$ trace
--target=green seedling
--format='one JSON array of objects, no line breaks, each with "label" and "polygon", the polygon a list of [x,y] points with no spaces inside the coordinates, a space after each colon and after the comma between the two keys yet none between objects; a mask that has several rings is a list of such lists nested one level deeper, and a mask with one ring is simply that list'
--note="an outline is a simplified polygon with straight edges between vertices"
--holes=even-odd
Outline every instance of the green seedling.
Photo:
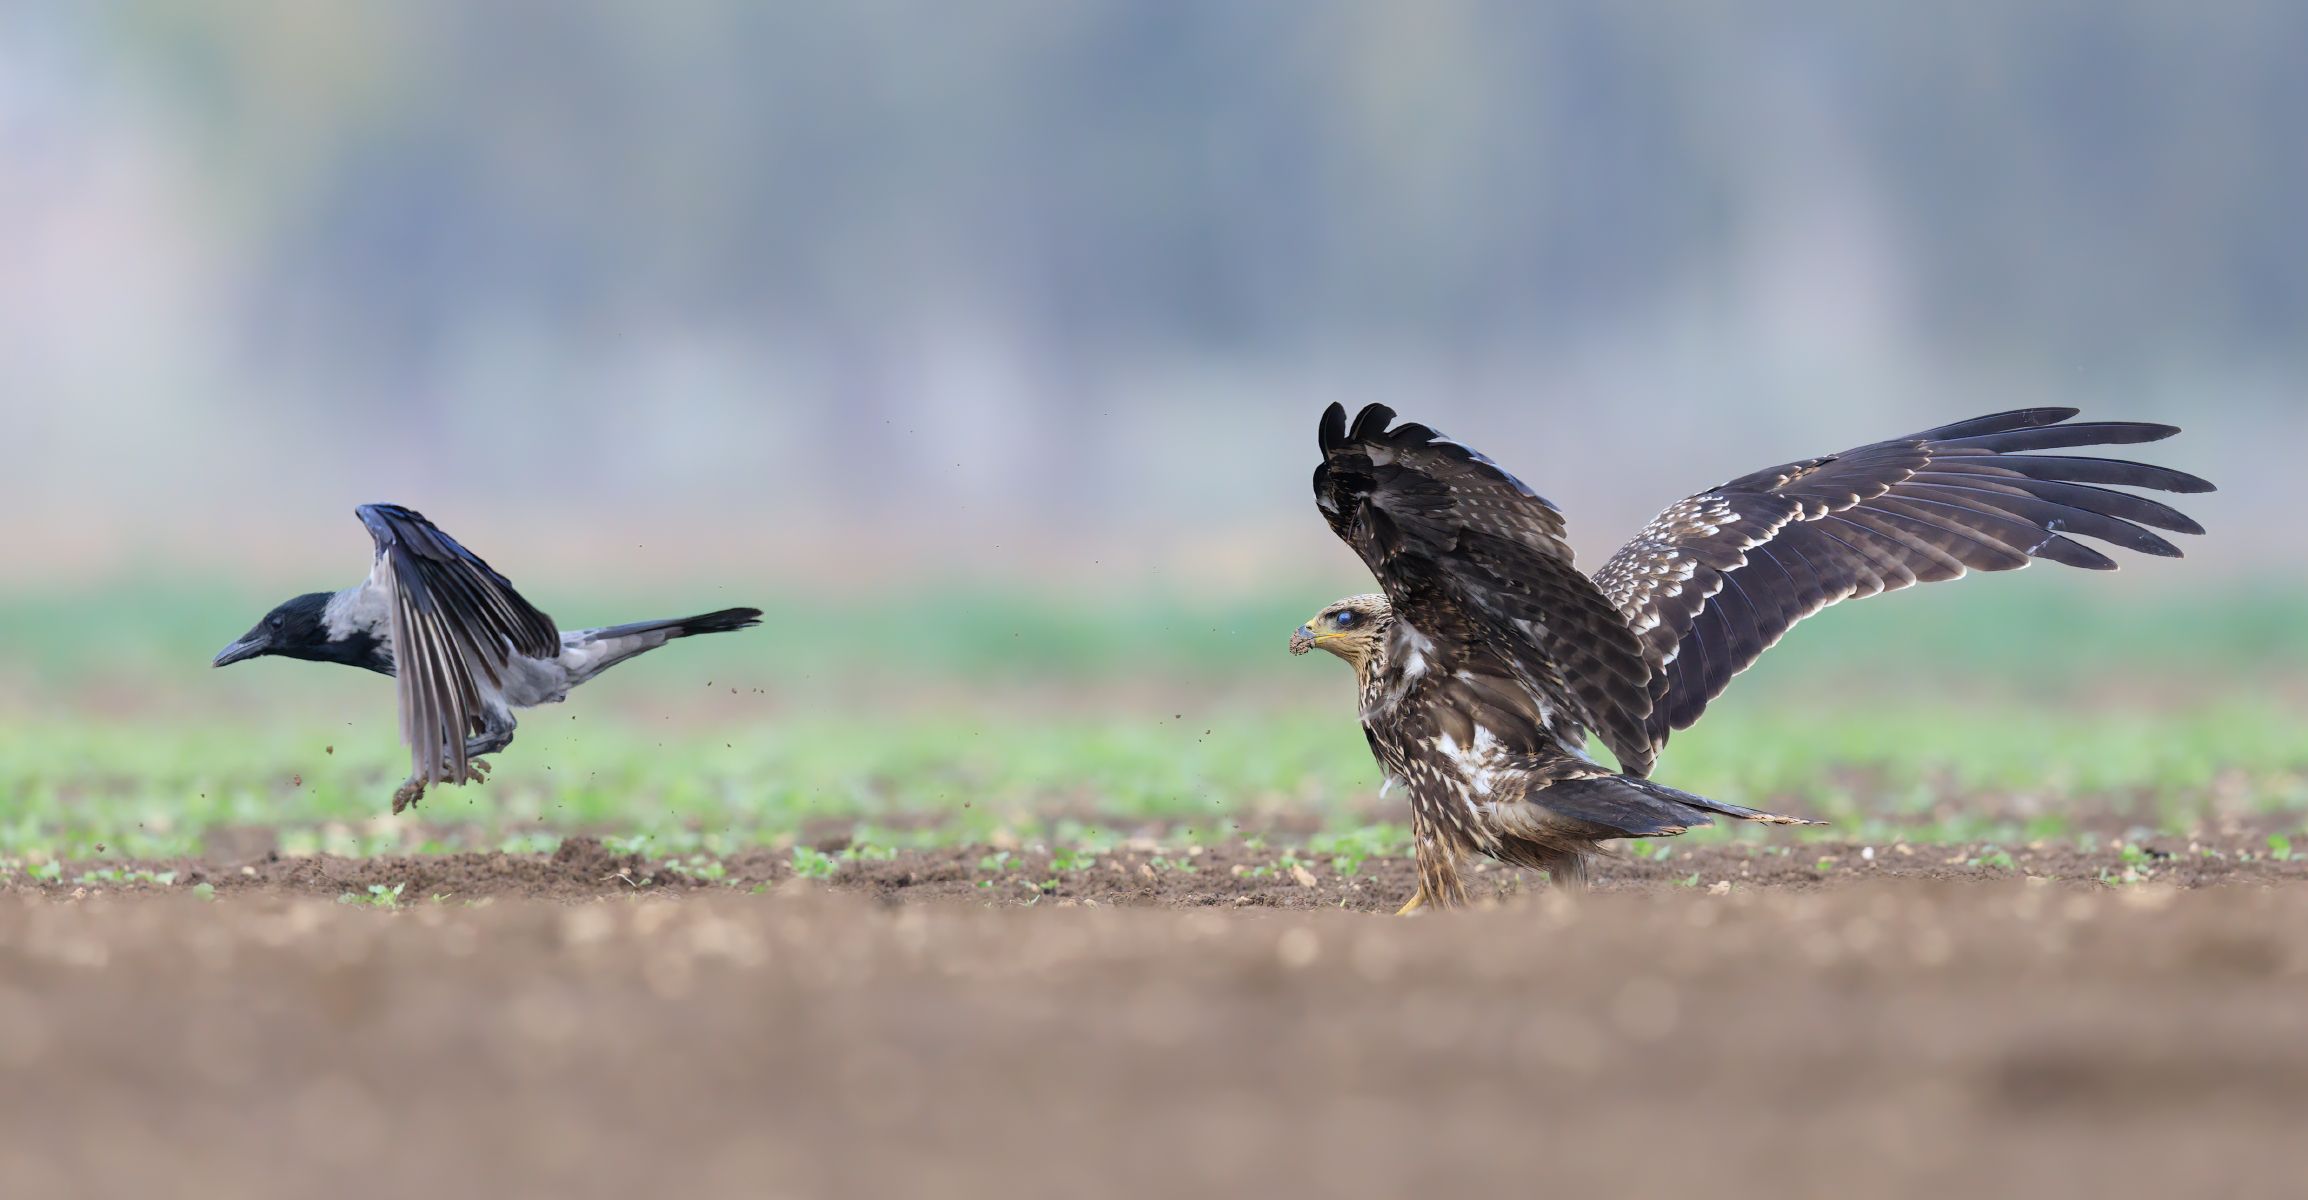
[{"label": "green seedling", "polygon": [[838,871],[840,866],[839,860],[811,847],[795,845],[790,853],[794,873],[801,877],[820,881],[832,878]]},{"label": "green seedling", "polygon": [[381,884],[370,884],[364,893],[346,892],[341,894],[337,900],[341,904],[387,909],[397,909],[406,883],[397,883],[388,888]]}]

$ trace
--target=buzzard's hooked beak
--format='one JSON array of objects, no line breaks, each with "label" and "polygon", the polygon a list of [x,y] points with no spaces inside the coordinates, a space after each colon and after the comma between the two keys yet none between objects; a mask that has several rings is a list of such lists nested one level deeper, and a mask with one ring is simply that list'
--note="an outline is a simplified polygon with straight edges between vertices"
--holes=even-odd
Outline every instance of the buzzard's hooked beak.
[{"label": "buzzard's hooked beak", "polygon": [[225,647],[215,658],[212,665],[219,668],[268,653],[269,643],[262,635],[253,634]]},{"label": "buzzard's hooked beak", "polygon": [[1294,655],[1304,655],[1315,646],[1316,636],[1308,626],[1302,625],[1293,634],[1290,641],[1290,653]]}]

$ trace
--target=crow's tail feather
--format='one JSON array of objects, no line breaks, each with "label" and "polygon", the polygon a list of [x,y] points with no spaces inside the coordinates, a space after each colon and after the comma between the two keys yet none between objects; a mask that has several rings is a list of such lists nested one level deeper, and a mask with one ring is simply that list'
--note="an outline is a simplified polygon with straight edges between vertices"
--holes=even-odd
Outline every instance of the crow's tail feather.
[{"label": "crow's tail feather", "polygon": [[763,613],[759,609],[742,607],[682,618],[639,622],[590,631],[589,641],[662,633],[668,639],[702,634],[731,632],[759,625]]}]

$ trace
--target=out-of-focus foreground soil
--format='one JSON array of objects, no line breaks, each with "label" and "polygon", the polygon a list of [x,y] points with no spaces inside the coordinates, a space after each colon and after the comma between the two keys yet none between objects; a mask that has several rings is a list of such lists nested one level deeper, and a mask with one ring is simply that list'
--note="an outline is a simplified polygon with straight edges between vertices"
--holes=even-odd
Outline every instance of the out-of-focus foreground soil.
[{"label": "out-of-focus foreground soil", "polygon": [[1136,907],[889,902],[885,891],[782,883],[763,893],[639,890],[597,902],[416,903],[388,912],[257,885],[216,894],[0,898],[0,1175],[10,1196],[923,1196],[1616,1194],[1658,1196],[2297,1194],[2297,1133],[2308,1106],[2308,888],[2255,881],[2201,888],[1907,877],[1795,886],[1680,887],[1660,882],[1414,918],[1189,902]]}]

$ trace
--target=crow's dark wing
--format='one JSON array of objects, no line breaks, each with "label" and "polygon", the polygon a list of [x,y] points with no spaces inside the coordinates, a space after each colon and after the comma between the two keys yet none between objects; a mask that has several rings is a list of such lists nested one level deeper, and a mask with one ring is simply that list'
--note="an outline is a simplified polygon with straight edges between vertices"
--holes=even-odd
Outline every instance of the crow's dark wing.
[{"label": "crow's dark wing", "polygon": [[[1651,665],[1623,616],[1575,565],[1560,512],[1484,456],[1416,423],[1389,428],[1395,413],[1381,405],[1366,406],[1349,427],[1344,409],[1333,403],[1322,418],[1319,437],[1323,460],[1313,477],[1317,503],[1336,533],[1359,553],[1387,594],[1399,623],[1396,646],[1424,638],[1454,670],[1452,679],[1481,678],[1489,690],[1503,676],[1521,695],[1529,721],[1543,730],[1592,729],[1630,771],[1647,772],[1652,760],[1646,721],[1652,704]],[[1390,671],[1416,670],[1420,659],[1397,650]]]},{"label": "crow's dark wing", "polygon": [[512,655],[550,659],[560,654],[559,634],[553,620],[523,599],[505,578],[415,511],[392,505],[364,505],[356,510],[377,546],[371,582],[388,597],[402,733],[412,752],[414,779],[424,783],[464,783],[467,773],[466,737],[479,732],[484,699],[500,691]]},{"label": "crow's dark wing", "polygon": [[2181,551],[2149,528],[2201,534],[2199,524],[2165,504],[2105,485],[2185,493],[2213,491],[2211,483],[2172,469],[2115,459],[2040,454],[2049,449],[2155,442],[2179,432],[2172,426],[2129,422],[2071,422],[2075,409],[2041,408],[1987,416],[1749,475],[1672,505],[1596,572],[1595,581],[1642,637],[1650,660],[1661,668],[1648,730],[1655,747],[1696,720],[1709,702],[1799,620],[1842,600],[1982,571],[2009,570],[2041,558],[2091,570],[2114,569],[2114,560],[2073,538],[2082,536],[2153,555],[2178,557]]}]

